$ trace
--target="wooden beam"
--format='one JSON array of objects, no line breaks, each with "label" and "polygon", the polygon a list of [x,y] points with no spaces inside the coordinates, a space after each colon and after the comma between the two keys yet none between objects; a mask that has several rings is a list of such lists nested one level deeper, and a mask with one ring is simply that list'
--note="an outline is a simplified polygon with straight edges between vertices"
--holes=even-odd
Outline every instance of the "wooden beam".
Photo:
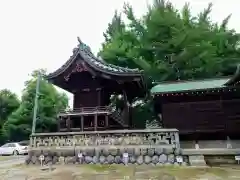
[{"label": "wooden beam", "polygon": [[97,131],[97,126],[98,126],[97,122],[98,116],[96,113],[94,116],[94,130]]},{"label": "wooden beam", "polygon": [[[74,116],[89,115],[93,115],[97,112],[94,111],[90,112],[75,112],[65,113],[61,113],[60,116],[66,116],[64,117],[69,116]],[[102,114],[103,115],[109,113],[109,111],[107,110],[100,110],[102,111],[98,111],[98,114]]]},{"label": "wooden beam", "polygon": [[81,131],[84,131],[84,116],[82,114],[81,119]]},{"label": "wooden beam", "polygon": [[107,128],[109,125],[109,119],[108,115],[105,115],[105,127]]}]

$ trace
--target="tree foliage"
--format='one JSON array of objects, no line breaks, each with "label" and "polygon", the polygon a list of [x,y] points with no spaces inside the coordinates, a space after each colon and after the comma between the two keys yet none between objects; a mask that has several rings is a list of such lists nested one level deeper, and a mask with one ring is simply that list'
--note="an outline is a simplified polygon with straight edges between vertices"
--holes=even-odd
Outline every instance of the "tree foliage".
[{"label": "tree foliage", "polygon": [[[124,22],[120,13],[115,13],[111,23],[109,23],[107,30],[104,34],[105,40],[102,45],[102,49],[98,54],[106,61],[113,64],[125,67],[143,69],[145,73],[149,90],[154,84],[154,82],[184,80],[208,78],[229,75],[233,74],[237,65],[240,61],[239,41],[240,37],[233,29],[228,29],[227,25],[231,15],[227,16],[221,23],[212,22],[210,18],[212,7],[211,3],[196,16],[192,15],[189,4],[186,4],[181,10],[177,10],[170,1],[160,0],[154,0],[152,4],[148,6],[148,11],[142,17],[138,18],[135,16],[133,8],[128,4],[124,4],[123,13],[128,20]],[[137,106],[136,112],[140,111],[143,112],[148,110],[144,110],[144,106]],[[144,100],[147,105],[150,98],[148,97]],[[147,112],[149,118],[153,117]]]},{"label": "tree foliage", "polygon": [[20,103],[20,102],[16,94],[12,93],[11,91],[7,89],[2,89],[4,90],[0,90],[0,143],[3,143],[6,139],[6,137],[3,132],[2,128],[3,124],[7,121],[8,117],[19,107]]},{"label": "tree foliage", "polygon": [[177,10],[169,1],[159,0],[155,0],[152,5],[148,7],[148,12],[139,19],[134,14],[134,10],[129,4],[125,4],[123,13],[127,16],[128,23],[123,22],[120,14],[115,13],[113,20],[112,20],[103,36],[107,37],[105,41],[102,45],[102,49],[98,54],[108,62],[118,65],[127,67],[144,69],[148,77],[155,81],[172,80],[180,80],[206,78],[232,74],[234,68],[239,61],[240,53],[238,46],[240,36],[234,30],[226,28],[231,15],[223,20],[220,25],[211,21],[210,16],[212,4],[210,5],[196,16],[192,16],[190,11],[189,4],[185,4],[182,10]]},{"label": "tree foliage", "polygon": [[[36,92],[36,88],[37,78],[38,71],[34,71],[30,80],[25,82],[25,87],[23,91],[21,102],[20,106],[10,115],[5,123],[4,122],[3,129],[4,135],[9,139],[16,141],[27,139],[31,133],[32,123],[33,117],[34,101]],[[48,83],[41,78],[40,82],[38,98],[38,108],[36,128],[36,132],[47,132],[56,130],[56,120],[57,114],[61,109],[65,109],[68,105],[68,99],[66,95],[61,93],[57,92],[53,85]],[[41,74],[45,74],[43,70],[40,70]]]},{"label": "tree foliage", "polygon": [[7,120],[8,116],[19,107],[20,103],[20,102],[16,94],[12,93],[11,91],[7,89],[2,89],[4,90],[0,90],[0,127],[1,127],[3,123]]}]

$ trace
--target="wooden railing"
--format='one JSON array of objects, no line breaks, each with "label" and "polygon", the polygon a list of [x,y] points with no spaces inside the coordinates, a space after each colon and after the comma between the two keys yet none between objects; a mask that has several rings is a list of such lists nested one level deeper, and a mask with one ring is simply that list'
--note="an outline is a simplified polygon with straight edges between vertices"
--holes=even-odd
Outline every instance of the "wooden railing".
[{"label": "wooden railing", "polygon": [[77,108],[66,110],[60,111],[60,114],[76,113],[86,113],[90,112],[88,113],[93,112],[110,112],[111,110],[112,109],[108,106],[98,106],[96,107],[87,107]]},{"label": "wooden railing", "polygon": [[123,120],[119,112],[115,109],[115,111],[114,109],[110,115],[112,118],[124,127],[126,126],[126,125]]},{"label": "wooden railing", "polygon": [[126,125],[123,120],[120,114],[115,107],[111,106],[99,106],[95,107],[87,107],[77,108],[61,111],[60,110],[59,116],[65,116],[73,114],[71,115],[77,115],[82,113],[84,114],[88,114],[103,113],[110,114],[112,118],[120,124],[125,127]]}]

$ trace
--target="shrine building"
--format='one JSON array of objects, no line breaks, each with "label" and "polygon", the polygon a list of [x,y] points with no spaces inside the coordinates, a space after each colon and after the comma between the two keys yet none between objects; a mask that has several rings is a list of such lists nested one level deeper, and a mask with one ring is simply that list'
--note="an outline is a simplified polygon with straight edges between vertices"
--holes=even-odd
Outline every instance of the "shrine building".
[{"label": "shrine building", "polygon": [[240,127],[240,82],[239,84],[240,76],[240,68],[239,65],[234,76],[215,79],[211,79],[188,81],[166,82],[158,84],[151,89],[151,93],[154,98],[155,110],[161,118],[164,128],[175,128],[179,130],[181,140],[211,140],[209,139],[217,140],[217,139],[221,140],[229,137],[232,139],[239,139],[240,135],[239,131]]},{"label": "shrine building", "polygon": [[[129,105],[135,97],[140,97],[145,95],[145,87],[142,70],[136,69],[132,69],[120,67],[107,63],[103,60],[94,56],[89,47],[78,38],[79,43],[77,47],[73,49],[73,53],[67,62],[54,72],[50,73],[46,78],[49,82],[73,94],[74,99],[73,102],[73,110],[65,110],[59,113],[58,118],[58,130],[62,132],[77,131],[93,131],[115,129],[128,129],[132,127],[132,124]],[[118,110],[114,107],[110,106],[110,96],[113,94],[122,94],[124,101],[124,107],[122,110]]]}]

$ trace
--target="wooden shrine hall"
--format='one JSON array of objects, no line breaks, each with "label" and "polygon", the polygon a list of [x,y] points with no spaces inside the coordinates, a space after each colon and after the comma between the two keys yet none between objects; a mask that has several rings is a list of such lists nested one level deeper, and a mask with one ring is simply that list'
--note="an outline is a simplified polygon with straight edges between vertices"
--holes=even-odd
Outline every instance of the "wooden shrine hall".
[{"label": "wooden shrine hall", "polygon": [[240,67],[239,65],[236,72],[233,77],[227,77],[216,79],[210,79],[191,81],[182,81],[161,83],[155,86],[150,90],[154,98],[154,103],[156,113],[161,117],[164,128],[175,128],[179,130],[181,140],[182,139],[194,139],[196,140],[225,139],[228,135],[231,139],[240,138],[240,82]]},{"label": "wooden shrine hall", "polygon": [[[46,79],[53,84],[73,94],[74,97],[72,110],[65,110],[59,113],[58,127],[59,131],[85,131],[113,129],[124,129],[132,127],[129,103],[136,97],[140,97],[145,95],[145,86],[142,71],[136,69],[132,69],[120,67],[107,63],[103,60],[94,56],[89,47],[78,38],[79,45],[73,49],[73,54],[67,62],[54,72],[49,74]],[[110,96],[113,94],[122,94],[124,101],[124,107],[120,110],[110,105]]]}]

